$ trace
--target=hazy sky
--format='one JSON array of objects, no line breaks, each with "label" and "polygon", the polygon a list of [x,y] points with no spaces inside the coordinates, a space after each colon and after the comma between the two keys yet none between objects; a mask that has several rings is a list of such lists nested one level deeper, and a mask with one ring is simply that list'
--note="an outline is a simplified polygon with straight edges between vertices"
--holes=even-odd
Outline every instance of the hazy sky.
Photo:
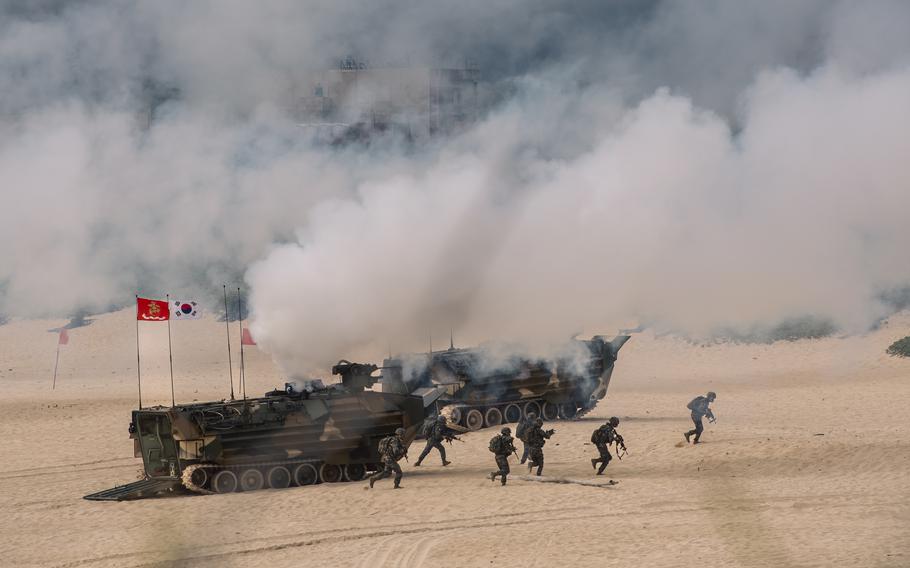
[{"label": "hazy sky", "polygon": [[[125,303],[135,292],[210,295],[224,281],[249,285],[255,326],[262,343],[290,371],[320,366],[349,352],[421,335],[422,328],[455,326],[472,338],[508,336],[541,347],[575,332],[639,320],[700,335],[722,327],[750,329],[805,315],[830,319],[847,331],[862,330],[885,312],[878,294],[910,284],[910,225],[904,218],[910,206],[910,4],[903,2],[679,2],[527,1],[211,2],[1,2],[0,20],[0,313],[13,316],[59,315]],[[287,102],[308,71],[331,66],[347,54],[381,65],[479,65],[485,83],[503,97],[469,132],[412,149],[390,142],[340,150],[311,145],[287,114]],[[160,108],[148,129],[140,118],[154,93],[180,93]]]}]

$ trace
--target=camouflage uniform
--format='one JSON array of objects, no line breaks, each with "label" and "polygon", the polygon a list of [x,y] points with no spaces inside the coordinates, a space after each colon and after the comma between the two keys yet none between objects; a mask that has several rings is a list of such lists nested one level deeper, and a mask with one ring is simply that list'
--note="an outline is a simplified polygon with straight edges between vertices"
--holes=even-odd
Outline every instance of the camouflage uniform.
[{"label": "camouflage uniform", "polygon": [[519,440],[521,440],[523,444],[523,449],[522,456],[519,463],[523,464],[527,461],[530,447],[526,440],[527,440],[526,432],[533,427],[536,421],[536,413],[528,413],[528,415],[520,420],[516,428],[516,434]]},{"label": "camouflage uniform", "polygon": [[695,435],[694,443],[699,443],[700,437],[704,430],[703,419],[706,415],[711,420],[715,419],[714,415],[709,406],[716,398],[716,394],[712,392],[708,392],[706,396],[699,396],[692,400],[687,406],[691,411],[691,417],[695,426],[694,430],[687,431],[684,435],[688,443],[690,440],[690,436]]},{"label": "camouflage uniform", "polygon": [[613,457],[609,451],[609,445],[618,439],[619,437],[615,429],[619,422],[618,418],[614,417],[606,423],[598,428],[592,436],[592,440],[599,453],[599,458],[591,459],[592,467],[596,468],[599,461],[601,465],[596,474],[601,475]]},{"label": "camouflage uniform", "polygon": [[369,477],[369,487],[372,488],[375,482],[390,476],[393,472],[395,474],[394,481],[394,488],[400,488],[400,483],[403,473],[397,462],[408,454],[402,439],[405,433],[403,429],[399,428],[394,435],[383,439],[380,443],[380,447],[386,446],[388,451],[380,453],[383,464],[383,469]]},{"label": "camouflage uniform", "polygon": [[426,434],[427,438],[426,445],[414,465],[419,467],[423,459],[430,453],[431,449],[435,448],[439,451],[442,461],[444,467],[452,463],[446,460],[446,452],[444,447],[441,442],[450,436],[450,432],[446,425],[446,418],[440,415],[434,423],[429,425]]},{"label": "camouflage uniform", "polygon": [[497,436],[499,439],[498,449],[494,455],[496,463],[499,469],[495,472],[490,472],[491,481],[495,481],[497,476],[501,476],[501,485],[505,485],[507,481],[507,476],[510,472],[510,467],[508,461],[509,456],[517,451],[514,446],[514,442],[509,428],[503,428],[500,435]]},{"label": "camouflage uniform", "polygon": [[542,475],[544,461],[544,457],[542,449],[547,439],[551,437],[554,432],[553,430],[544,431],[542,428],[543,421],[539,417],[534,424],[528,430],[526,436],[526,443],[530,446],[528,468],[530,472],[535,466],[537,468],[536,476]]}]

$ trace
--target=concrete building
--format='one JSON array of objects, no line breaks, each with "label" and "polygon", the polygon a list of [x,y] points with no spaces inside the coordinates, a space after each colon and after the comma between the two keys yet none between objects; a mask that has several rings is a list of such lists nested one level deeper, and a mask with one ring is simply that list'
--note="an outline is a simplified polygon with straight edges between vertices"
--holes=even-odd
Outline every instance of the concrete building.
[{"label": "concrete building", "polygon": [[398,68],[371,68],[352,59],[345,59],[338,68],[316,72],[309,75],[301,85],[294,102],[295,118],[301,126],[318,130],[318,134],[336,140],[368,138],[378,132],[397,132],[412,140],[450,134],[475,121],[479,112],[478,69],[469,67],[444,69],[424,67]]}]

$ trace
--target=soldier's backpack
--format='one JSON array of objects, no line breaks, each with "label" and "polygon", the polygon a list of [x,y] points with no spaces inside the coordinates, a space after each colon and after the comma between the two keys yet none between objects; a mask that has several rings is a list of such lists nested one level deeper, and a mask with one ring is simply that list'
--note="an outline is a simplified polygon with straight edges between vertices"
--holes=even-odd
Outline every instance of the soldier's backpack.
[{"label": "soldier's backpack", "polygon": [[381,455],[390,455],[391,451],[391,445],[394,438],[390,436],[384,438],[379,442],[378,449]]},{"label": "soldier's backpack", "polygon": [[519,422],[516,428],[516,436],[519,440],[526,441],[526,435],[530,425],[530,421],[526,418],[522,418]]},{"label": "soldier's backpack", "polygon": [[431,417],[431,418],[426,419],[422,427],[422,431],[421,432],[423,436],[427,437],[431,436],[434,427],[437,421],[435,418]]},{"label": "soldier's backpack", "polygon": [[701,407],[701,400],[705,397],[699,396],[689,401],[691,402],[687,404],[687,408],[691,411],[693,411],[697,410],[700,405]]},{"label": "soldier's backpack", "polygon": [[503,441],[501,436],[497,435],[492,438],[489,443],[489,451],[495,454],[497,454],[502,451]]},{"label": "soldier's backpack", "polygon": [[596,445],[604,444],[608,444],[612,443],[612,439],[611,430],[605,426],[601,426],[596,430],[592,433],[591,441]]}]

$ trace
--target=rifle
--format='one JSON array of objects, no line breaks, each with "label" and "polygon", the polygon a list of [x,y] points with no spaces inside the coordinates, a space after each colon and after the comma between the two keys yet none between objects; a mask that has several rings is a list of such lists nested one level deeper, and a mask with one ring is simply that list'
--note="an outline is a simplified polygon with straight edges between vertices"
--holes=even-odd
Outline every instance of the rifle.
[{"label": "rifle", "polygon": [[708,421],[713,424],[716,423],[716,417],[709,409],[708,414]]},{"label": "rifle", "polygon": [[449,443],[451,445],[452,440],[456,440],[460,442],[465,443],[462,439],[456,436],[445,436],[445,441]]},{"label": "rifle", "polygon": [[[628,451],[624,443],[624,440],[622,436],[616,433],[614,441],[617,455],[617,456],[621,461],[623,455],[628,455]],[[625,452],[624,454],[620,452]]]}]

